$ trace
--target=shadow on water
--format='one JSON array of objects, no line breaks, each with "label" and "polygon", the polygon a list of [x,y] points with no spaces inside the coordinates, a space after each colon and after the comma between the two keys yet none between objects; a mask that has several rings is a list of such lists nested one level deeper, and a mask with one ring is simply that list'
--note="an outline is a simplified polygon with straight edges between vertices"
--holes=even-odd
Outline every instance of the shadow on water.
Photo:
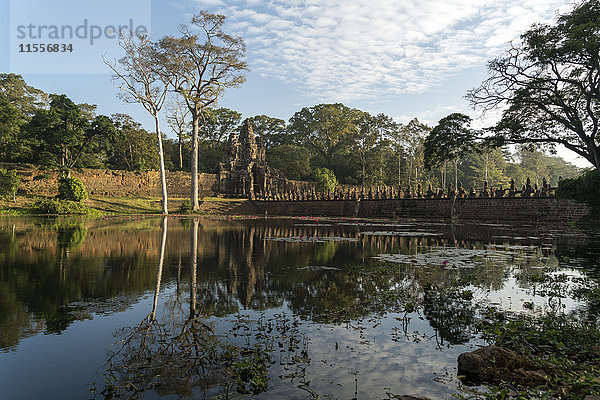
[{"label": "shadow on water", "polygon": [[[599,272],[597,240],[571,230],[563,231],[545,227],[494,225],[451,225],[335,220],[255,220],[247,221],[181,220],[164,218],[96,221],[47,221],[4,223],[0,228],[0,345],[3,351],[16,352],[21,339],[41,333],[62,333],[74,322],[123,313],[128,323],[114,333],[118,341],[108,348],[108,362],[99,369],[104,381],[91,387],[98,397],[129,397],[133,395],[168,395],[232,398],[237,393],[303,398],[324,395],[348,398],[376,390],[378,397],[385,397],[385,387],[442,398],[460,389],[454,368],[457,353],[482,342],[477,329],[490,309],[521,313],[550,309],[597,319],[600,305],[572,294],[584,286],[595,288]],[[130,311],[135,304],[144,304],[145,295],[150,297],[143,318]],[[394,364],[400,359],[409,360],[402,365]]]}]

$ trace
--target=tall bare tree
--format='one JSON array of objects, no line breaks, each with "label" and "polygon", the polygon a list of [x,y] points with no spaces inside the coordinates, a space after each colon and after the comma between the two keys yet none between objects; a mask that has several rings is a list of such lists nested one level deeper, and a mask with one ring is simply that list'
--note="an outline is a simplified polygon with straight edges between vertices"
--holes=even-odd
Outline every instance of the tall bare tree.
[{"label": "tall bare tree", "polygon": [[168,114],[167,119],[169,127],[176,133],[178,137],[179,159],[179,168],[183,170],[183,141],[189,130],[190,123],[186,120],[189,114],[189,110],[186,104],[184,104],[180,96],[176,96],[168,108]]},{"label": "tall bare tree", "polygon": [[158,42],[161,55],[160,63],[163,76],[168,77],[175,91],[182,96],[191,114],[192,119],[191,192],[191,201],[193,210],[199,210],[198,193],[198,135],[200,123],[203,115],[203,110],[217,102],[223,91],[227,88],[240,86],[245,80],[244,71],[248,70],[247,64],[244,60],[245,56],[245,45],[242,38],[224,33],[222,27],[226,16],[202,11],[192,18],[190,25],[184,25],[180,27],[181,37],[177,38],[169,36],[163,38]]},{"label": "tall bare tree", "polygon": [[119,43],[126,55],[117,61],[110,61],[104,59],[105,64],[112,70],[114,83],[121,91],[119,95],[125,102],[140,103],[154,118],[158,145],[162,195],[162,213],[167,215],[167,194],[162,137],[159,120],[159,114],[165,102],[168,90],[168,83],[155,67],[157,56],[155,47],[147,35],[135,35],[131,33],[121,36]]}]

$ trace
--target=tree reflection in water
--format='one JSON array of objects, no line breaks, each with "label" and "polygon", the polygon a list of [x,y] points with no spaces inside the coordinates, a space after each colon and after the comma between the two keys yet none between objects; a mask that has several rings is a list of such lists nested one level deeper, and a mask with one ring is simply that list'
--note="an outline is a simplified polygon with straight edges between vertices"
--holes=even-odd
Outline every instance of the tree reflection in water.
[{"label": "tree reflection in water", "polygon": [[220,348],[218,340],[209,328],[201,321],[196,312],[196,293],[197,243],[198,221],[193,221],[190,232],[190,313],[185,317],[174,308],[171,313],[164,316],[165,320],[159,321],[156,316],[165,252],[167,233],[167,217],[163,217],[160,250],[153,305],[151,312],[139,325],[121,329],[116,336],[121,339],[110,349],[105,373],[106,385],[99,393],[107,398],[135,397],[150,389],[154,390],[160,394],[173,394],[190,396],[194,387],[209,388],[223,382],[223,377],[220,362],[231,357],[232,349]]},{"label": "tree reflection in water", "polygon": [[[175,293],[176,298],[170,311],[162,315],[163,320],[157,319],[157,308],[164,260],[167,231],[167,217],[163,218],[159,260],[152,310],[139,325],[119,330],[116,335],[120,339],[110,350],[104,374],[106,386],[97,393],[106,398],[136,397],[151,389],[160,395],[175,394],[181,396],[193,396],[194,390],[199,390],[205,393],[213,392],[229,398],[232,391],[257,394],[266,390],[268,385],[267,373],[274,341],[262,334],[263,325],[255,326],[255,321],[248,321],[241,318],[233,328],[234,335],[243,338],[244,345],[235,345],[221,335],[217,335],[205,321],[205,317],[197,305],[198,228],[200,222],[195,218],[190,225],[190,265],[189,312],[187,316],[179,311],[179,286]],[[291,330],[287,323],[270,328],[276,331],[283,330],[289,334]],[[299,339],[288,339],[296,346],[291,352],[297,351]],[[98,389],[92,387],[93,393]]]}]

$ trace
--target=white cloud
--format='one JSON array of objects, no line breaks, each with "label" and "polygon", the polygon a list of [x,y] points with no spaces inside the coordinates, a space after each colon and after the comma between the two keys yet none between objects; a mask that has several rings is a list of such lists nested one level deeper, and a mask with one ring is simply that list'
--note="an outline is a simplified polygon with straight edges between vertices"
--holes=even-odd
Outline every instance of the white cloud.
[{"label": "white cloud", "polygon": [[[371,101],[395,95],[418,93],[424,93],[465,69],[485,65],[487,60],[501,53],[508,41],[515,39],[534,22],[550,22],[557,10],[566,11],[567,0],[508,0],[501,2],[494,0],[413,0],[409,2],[382,0],[375,5],[371,0],[273,0],[266,2],[251,0],[230,0],[212,9],[228,16],[227,29],[243,37],[247,43],[249,64],[253,70],[264,76],[274,76],[287,82],[293,82],[301,92],[326,101]],[[198,0],[198,5],[217,4],[221,0]]]}]

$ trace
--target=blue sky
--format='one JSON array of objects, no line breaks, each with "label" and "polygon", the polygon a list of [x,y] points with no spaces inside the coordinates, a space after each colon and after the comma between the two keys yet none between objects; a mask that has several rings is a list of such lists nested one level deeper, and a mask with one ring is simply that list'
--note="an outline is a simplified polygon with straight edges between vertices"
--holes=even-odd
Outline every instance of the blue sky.
[{"label": "blue sky", "polygon": [[[239,89],[229,89],[219,104],[240,111],[246,117],[265,114],[287,120],[302,107],[327,102],[339,102],[374,113],[382,112],[403,123],[415,117],[432,125],[450,112],[464,112],[476,118],[476,125],[487,125],[497,117],[491,114],[478,121],[479,113],[471,110],[463,97],[468,89],[475,87],[486,77],[486,61],[502,53],[508,44],[535,22],[551,22],[556,13],[568,11],[570,2],[565,0],[406,0],[172,0],[168,1],[134,0],[77,1],[73,0],[0,0],[0,53],[14,57],[11,70],[10,56],[0,58],[0,71],[21,73],[29,84],[51,93],[65,93],[76,102],[98,104],[98,113],[107,114],[122,112],[132,115],[151,130],[153,123],[140,105],[122,103],[117,97],[108,72],[104,73],[101,53],[113,58],[118,55],[114,41],[101,40],[92,47],[76,42],[78,50],[69,55],[36,55],[19,63],[13,26],[28,18],[39,24],[80,24],[84,17],[101,25],[131,20],[148,25],[154,38],[177,33],[177,26],[187,22],[195,12],[204,9],[225,14],[228,18],[224,30],[243,37],[247,45],[247,60],[251,70],[247,75],[248,81]],[[58,73],[62,65],[69,73]],[[575,160],[567,153],[561,152],[570,161]]]}]

